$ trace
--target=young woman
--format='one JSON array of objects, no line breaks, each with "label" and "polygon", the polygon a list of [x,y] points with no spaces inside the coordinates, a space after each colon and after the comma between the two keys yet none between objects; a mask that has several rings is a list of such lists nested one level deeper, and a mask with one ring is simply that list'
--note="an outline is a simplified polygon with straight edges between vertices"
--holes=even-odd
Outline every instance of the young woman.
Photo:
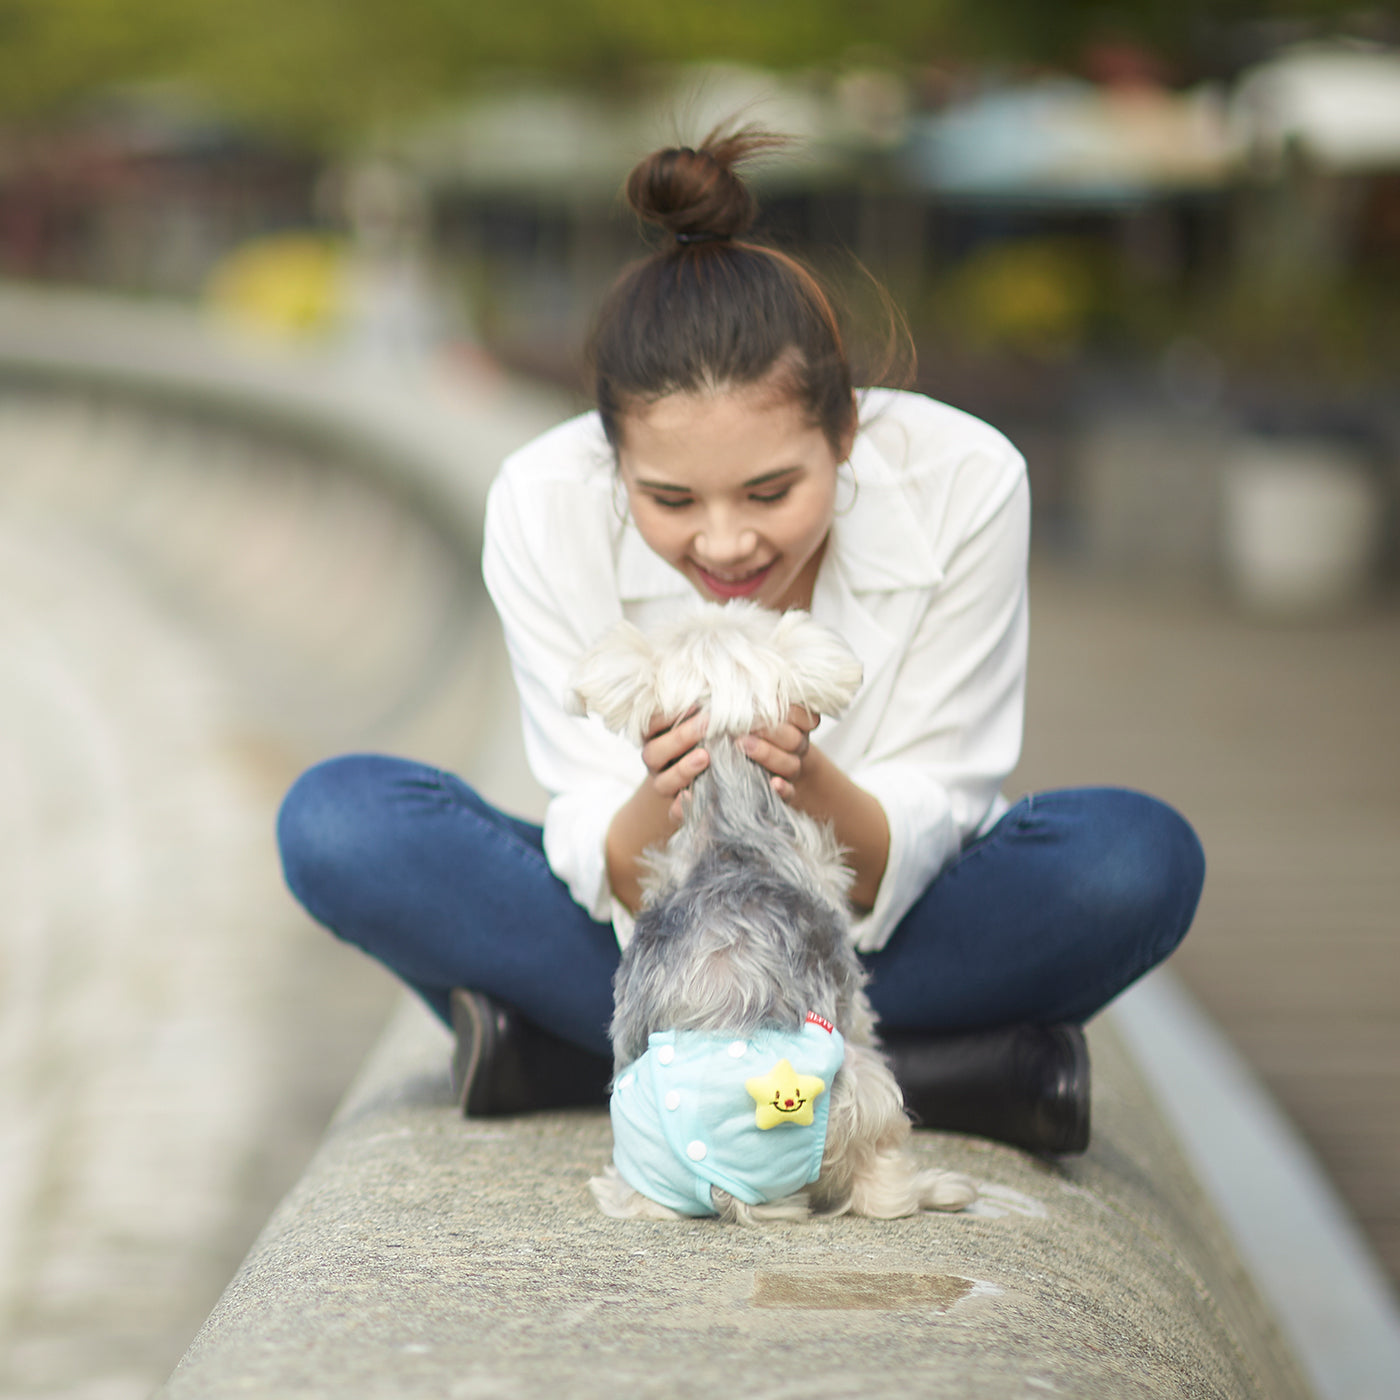
[{"label": "young woman", "polygon": [[995,429],[954,409],[909,392],[854,389],[838,321],[818,280],[790,256],[745,238],[755,206],[735,167],[768,139],[745,132],[649,156],[628,181],[632,207],[666,234],[664,247],[623,274],[602,306],[590,349],[598,411],[561,425],[507,460],[489,495],[483,570],[510,648],[532,771],[553,795],[542,828],[497,811],[454,775],[392,757],[352,756],[320,765],[298,780],[280,812],[279,835],[288,884],[315,917],[395,970],[459,1035],[455,1073],[466,1113],[491,1115],[605,1099],[612,974],[639,900],[639,857],[677,828],[685,790],[706,763],[703,714],[659,715],[641,753],[563,707],[575,659],[622,617],[647,627],[702,598],[806,609],[845,638],[864,662],[863,689],[839,723],[798,710],[747,744],[783,799],[833,824],[854,868],[855,938],[892,1062],[917,1120],[1051,1152],[1083,1151],[1088,1139],[1089,1075],[1081,1024],[1175,947],[1189,926],[1203,881],[1203,853],[1188,824],[1156,799],[1116,788],[1037,793],[1010,807],[999,791],[1020,753],[1027,629],[1026,571],[1029,506],[1023,459]]}]

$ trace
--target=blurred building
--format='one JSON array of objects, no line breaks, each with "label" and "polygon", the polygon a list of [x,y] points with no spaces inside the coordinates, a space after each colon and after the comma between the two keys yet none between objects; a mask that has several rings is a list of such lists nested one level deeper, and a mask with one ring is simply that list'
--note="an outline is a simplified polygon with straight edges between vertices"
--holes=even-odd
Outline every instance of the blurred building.
[{"label": "blurred building", "polygon": [[0,139],[0,275],[69,279],[178,296],[206,293],[221,310],[286,334],[332,339],[382,361],[467,344],[518,370],[577,387],[591,309],[620,266],[646,249],[620,194],[627,172],[644,153],[737,117],[792,136],[791,149],[753,170],[765,235],[805,255],[846,289],[853,314],[882,339],[880,283],[904,312],[919,353],[918,387],[996,421],[1028,451],[1042,536],[1108,562],[1199,574],[1225,569],[1234,448],[1257,464],[1259,439],[1288,437],[1314,465],[1333,454],[1364,481],[1379,551],[1394,559],[1400,412],[1391,404],[1400,333],[1400,54],[1342,41],[1280,50],[1231,78],[1182,90],[1166,85],[1150,55],[1119,48],[1085,65],[1092,78],[965,69],[913,72],[869,65],[789,76],[728,66],[640,73],[606,93],[507,75],[340,167],[269,146],[185,103],[127,96],[47,135]]},{"label": "blurred building", "polygon": [[195,295],[217,259],[246,240],[279,228],[303,226],[314,220],[313,197],[319,161],[312,156],[264,141],[183,97],[160,93],[116,95],[90,104],[78,117],[43,131],[0,132],[0,276],[97,284],[141,292],[180,296]]}]

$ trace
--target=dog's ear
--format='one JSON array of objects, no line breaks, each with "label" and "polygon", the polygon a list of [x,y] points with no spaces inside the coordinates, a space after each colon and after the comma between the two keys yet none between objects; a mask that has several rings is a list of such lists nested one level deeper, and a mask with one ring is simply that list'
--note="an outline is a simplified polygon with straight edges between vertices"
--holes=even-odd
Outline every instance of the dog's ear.
[{"label": "dog's ear", "polygon": [[862,663],[837,634],[813,620],[805,611],[793,610],[782,613],[774,627],[770,643],[790,668],[793,701],[811,710],[834,718],[839,717],[860,688],[863,676]]},{"label": "dog's ear", "polygon": [[583,655],[574,673],[567,708],[574,714],[596,713],[610,729],[640,745],[648,722],[655,712],[656,654],[650,641],[634,624],[624,621],[611,629]]}]

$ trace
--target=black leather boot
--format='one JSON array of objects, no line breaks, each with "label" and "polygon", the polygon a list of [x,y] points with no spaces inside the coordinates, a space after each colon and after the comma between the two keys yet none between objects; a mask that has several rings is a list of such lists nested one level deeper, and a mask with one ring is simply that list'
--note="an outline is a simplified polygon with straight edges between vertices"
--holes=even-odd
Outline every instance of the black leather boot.
[{"label": "black leather boot", "polygon": [[1088,1147],[1090,1127],[1090,1066],[1082,1029],[1073,1024],[1029,1025],[950,1035],[903,1031],[882,1033],[884,1049],[917,1126],[984,1136],[1036,1153],[1066,1154],[1083,1152]]},{"label": "black leather boot", "polygon": [[516,1010],[477,991],[454,989],[449,999],[456,1046],[451,1066],[453,1090],[464,1114],[471,1117],[503,1116],[570,1107],[600,1107],[607,1104],[613,1060],[589,1053],[530,1023]]}]

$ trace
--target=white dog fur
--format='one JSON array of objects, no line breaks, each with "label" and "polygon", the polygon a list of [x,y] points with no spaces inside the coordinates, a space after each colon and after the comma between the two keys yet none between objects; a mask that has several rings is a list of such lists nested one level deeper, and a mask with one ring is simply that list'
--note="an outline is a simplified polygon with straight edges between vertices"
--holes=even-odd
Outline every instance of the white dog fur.
[{"label": "white dog fur", "polygon": [[[977,1198],[973,1182],[958,1173],[919,1169],[905,1151],[910,1128],[900,1090],[877,1044],[863,971],[849,939],[851,876],[831,830],[777,798],[763,770],[744,755],[735,740],[755,729],[781,722],[794,704],[837,717],[860,687],[861,665],[841,640],[800,611],[775,614],[745,602],[706,606],[651,637],[623,622],[586,653],[574,678],[575,709],[595,712],[610,728],[640,745],[654,716],[678,717],[698,705],[706,711],[709,766],[692,784],[681,827],[663,850],[649,851],[642,909],[615,979],[614,1054],[619,1072],[642,1053],[653,1030],[696,1030],[744,1036],[765,1025],[796,1030],[810,1010],[833,1022],[846,1040],[845,1060],[830,1090],[828,1130],[820,1177],[801,1193],[761,1205],[747,1205],[716,1187],[711,1193],[717,1214],[726,1221],[744,1223],[846,1213],[892,1219],[926,1209],[959,1210]],[[603,1212],[614,1217],[676,1218],[675,1212],[639,1194],[610,1166],[589,1184]],[[756,914],[754,891],[763,891],[762,907]]]}]

